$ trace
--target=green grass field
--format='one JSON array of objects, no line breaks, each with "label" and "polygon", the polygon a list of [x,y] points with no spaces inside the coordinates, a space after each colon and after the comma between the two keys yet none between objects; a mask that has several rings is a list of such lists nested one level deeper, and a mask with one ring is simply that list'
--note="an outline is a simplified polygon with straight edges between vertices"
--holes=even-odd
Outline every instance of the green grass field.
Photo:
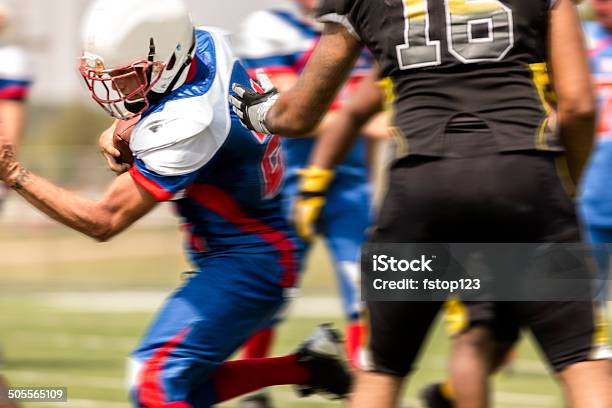
[{"label": "green grass field", "polygon": [[[128,408],[124,383],[125,358],[138,341],[164,294],[179,282],[178,274],[187,268],[180,251],[180,237],[175,227],[135,228],[111,243],[95,244],[80,236],[55,227],[0,230],[0,333],[0,344],[3,354],[3,365],[0,370],[16,386],[68,386],[69,400],[67,404],[28,403],[25,407]],[[342,327],[339,304],[333,297],[335,292],[333,275],[325,252],[319,248],[314,250],[307,270],[302,293],[305,298],[298,302],[291,316],[281,329],[275,352],[279,354],[292,350],[318,323],[331,321]],[[495,380],[495,407],[561,407],[562,403],[559,389],[539,360],[529,341],[523,341],[512,374],[500,374]],[[416,396],[420,387],[427,383],[444,377],[449,344],[442,327],[437,325],[406,395],[406,403],[412,407],[421,406]],[[341,405],[318,398],[297,399],[289,387],[277,387],[272,391],[278,407],[324,407]],[[222,406],[233,407],[233,402]]]}]

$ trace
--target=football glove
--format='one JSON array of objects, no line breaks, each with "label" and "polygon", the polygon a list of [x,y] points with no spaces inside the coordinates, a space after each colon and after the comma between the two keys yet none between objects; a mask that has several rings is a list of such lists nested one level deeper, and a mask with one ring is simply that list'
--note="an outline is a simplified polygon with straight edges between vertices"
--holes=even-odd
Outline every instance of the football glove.
[{"label": "football glove", "polygon": [[234,95],[230,95],[229,99],[233,110],[238,116],[245,127],[260,133],[271,134],[264,122],[267,114],[270,109],[279,97],[279,93],[263,70],[257,69],[256,74],[258,83],[254,84],[257,91],[243,85],[236,83],[233,84],[232,89]]},{"label": "football glove", "polygon": [[334,177],[334,171],[313,166],[299,170],[300,180],[300,190],[295,200],[293,211],[293,222],[299,236],[305,240],[311,241],[316,234],[316,224],[325,203],[325,193]]}]

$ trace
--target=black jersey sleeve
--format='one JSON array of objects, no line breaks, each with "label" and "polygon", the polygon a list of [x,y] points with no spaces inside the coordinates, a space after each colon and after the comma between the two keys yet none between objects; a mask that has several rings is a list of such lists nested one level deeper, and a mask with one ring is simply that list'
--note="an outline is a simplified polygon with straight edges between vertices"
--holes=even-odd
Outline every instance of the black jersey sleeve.
[{"label": "black jersey sleeve", "polygon": [[361,41],[361,36],[359,32],[358,14],[359,4],[360,0],[322,0],[319,5],[316,15],[317,21],[324,23],[337,23],[342,25],[354,36]]}]

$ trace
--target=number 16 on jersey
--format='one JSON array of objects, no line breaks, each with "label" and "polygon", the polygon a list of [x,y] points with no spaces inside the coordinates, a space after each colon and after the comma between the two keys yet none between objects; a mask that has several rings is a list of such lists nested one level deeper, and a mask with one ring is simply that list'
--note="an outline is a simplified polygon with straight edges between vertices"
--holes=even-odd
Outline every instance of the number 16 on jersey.
[{"label": "number 16 on jersey", "polygon": [[435,0],[402,0],[405,23],[404,38],[404,43],[396,46],[398,62],[400,69],[404,70],[441,65],[441,41],[431,39],[433,33],[438,34],[438,38],[445,35],[447,40],[448,52],[462,63],[473,63],[487,61],[501,61],[514,45],[513,13],[511,9],[497,0],[444,0],[445,27],[432,27],[430,11],[431,3]]}]

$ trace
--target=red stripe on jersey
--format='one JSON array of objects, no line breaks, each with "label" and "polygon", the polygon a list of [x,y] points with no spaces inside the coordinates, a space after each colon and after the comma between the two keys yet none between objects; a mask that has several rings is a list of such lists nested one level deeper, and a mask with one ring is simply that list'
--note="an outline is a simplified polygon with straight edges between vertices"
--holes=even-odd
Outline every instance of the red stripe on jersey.
[{"label": "red stripe on jersey", "polygon": [[148,192],[158,201],[167,201],[171,199],[175,194],[167,190],[160,185],[156,182],[148,178],[141,173],[135,165],[130,168],[129,173],[137,184],[138,184],[144,189]]},{"label": "red stripe on jersey", "polygon": [[12,85],[0,90],[0,99],[18,99],[22,100],[26,98],[28,93],[28,88],[24,86]]},{"label": "red stripe on jersey", "polygon": [[164,365],[167,361],[169,355],[183,340],[187,336],[189,329],[185,328],[177,335],[164,344],[161,348],[157,349],[153,355],[146,363],[143,371],[141,375],[138,399],[140,404],[145,408],[193,408],[186,402],[169,402],[163,387],[161,375]]},{"label": "red stripe on jersey", "polygon": [[221,189],[215,186],[207,184],[192,184],[187,191],[187,197],[191,198],[204,207],[214,212],[238,227],[241,230],[247,233],[255,234],[268,244],[274,247],[279,253],[280,258],[279,262],[284,271],[283,278],[279,284],[284,287],[293,287],[296,282],[298,263],[294,255],[296,248],[294,244],[287,235],[280,231],[276,230],[259,220],[249,217],[243,210],[233,197]]},{"label": "red stripe on jersey", "polygon": [[[262,68],[266,74],[270,76],[282,74],[297,74],[295,70],[291,67],[287,66],[267,66]],[[252,69],[248,69],[248,74],[252,79],[256,79],[256,71],[257,67]]]}]

